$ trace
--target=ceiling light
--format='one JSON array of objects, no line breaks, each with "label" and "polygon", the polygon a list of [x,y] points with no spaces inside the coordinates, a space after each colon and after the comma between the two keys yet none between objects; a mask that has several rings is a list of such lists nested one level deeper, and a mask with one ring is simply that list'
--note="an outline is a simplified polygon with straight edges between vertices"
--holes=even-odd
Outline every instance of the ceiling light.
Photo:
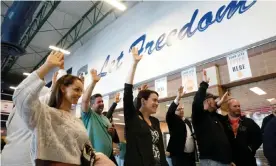
[{"label": "ceiling light", "polygon": [[118,114],[118,116],[122,116],[123,118],[124,114]]},{"label": "ceiling light", "polygon": [[32,73],[28,73],[24,72],[23,75],[28,76]]},{"label": "ceiling light", "polygon": [[117,118],[112,118],[113,120],[117,120],[117,121],[121,119]]},{"label": "ceiling light", "polygon": [[49,48],[56,51],[59,51],[65,54],[65,55],[69,55],[71,53],[69,51],[59,48],[55,46],[50,45]]},{"label": "ceiling light", "polygon": [[115,123],[113,124],[121,125],[125,125],[125,123]]},{"label": "ceiling light", "polygon": [[11,86],[10,85],[10,89],[16,90],[15,89],[18,87]]},{"label": "ceiling light", "polygon": [[271,99],[268,99],[266,100],[270,102],[276,99],[274,98],[269,98]]},{"label": "ceiling light", "polygon": [[117,0],[103,0],[108,3],[114,7],[122,11],[126,10],[126,6],[122,3]]},{"label": "ceiling light", "polygon": [[250,90],[258,95],[263,95],[267,94],[267,93],[258,87],[252,87],[254,88],[250,88]]}]

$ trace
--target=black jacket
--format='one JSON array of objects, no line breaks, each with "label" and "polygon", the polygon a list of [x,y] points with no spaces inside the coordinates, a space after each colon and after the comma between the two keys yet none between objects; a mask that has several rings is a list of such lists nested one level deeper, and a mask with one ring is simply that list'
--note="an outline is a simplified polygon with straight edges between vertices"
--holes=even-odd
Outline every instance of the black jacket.
[{"label": "black jacket", "polygon": [[[166,115],[166,121],[168,125],[170,135],[170,139],[168,144],[167,151],[171,153],[169,154],[172,156],[179,154],[183,154],[186,142],[187,133],[186,126],[185,122],[179,117],[175,114],[176,110],[178,105],[173,102],[172,103],[170,106]],[[186,123],[190,123],[187,119],[186,122]]]},{"label": "black jacket", "polygon": [[232,129],[228,116],[225,116],[224,119],[225,131],[227,135],[231,145],[232,149],[233,162],[238,166],[257,166],[255,156],[257,149],[261,146],[262,142],[262,136],[260,128],[252,119],[241,116],[240,118],[239,125],[236,137],[235,136]]},{"label": "black jacket", "polygon": [[[150,130],[148,124],[144,120],[140,118],[138,112],[135,108],[133,102],[133,85],[129,84],[125,84],[123,102],[124,100],[124,116],[125,122],[126,138],[127,142],[126,147],[125,162],[125,166],[155,166],[155,161],[153,155],[152,142],[152,138]],[[159,134],[159,139],[158,146],[160,153],[160,161],[162,166],[168,166],[165,155],[163,140],[162,133],[160,129],[160,125],[159,120],[153,117],[149,117],[153,128],[157,130]]]},{"label": "black jacket", "polygon": [[276,166],[276,117],[273,117],[269,123],[268,122],[267,126],[264,131],[263,142],[263,149],[265,157],[267,158],[271,166]]},{"label": "black jacket", "polygon": [[208,86],[207,82],[201,82],[199,89],[196,93],[192,106],[192,121],[194,128],[197,140],[199,150],[200,154],[200,159],[209,159],[220,162],[226,164],[230,164],[232,159],[231,154],[231,147],[227,137],[224,131],[224,128],[221,122],[223,116],[215,112],[204,111],[203,103],[205,99]]},{"label": "black jacket", "polygon": [[274,114],[271,114],[267,116],[263,119],[261,129],[262,134],[264,134],[264,131],[266,126],[270,120],[274,117],[275,117]]}]

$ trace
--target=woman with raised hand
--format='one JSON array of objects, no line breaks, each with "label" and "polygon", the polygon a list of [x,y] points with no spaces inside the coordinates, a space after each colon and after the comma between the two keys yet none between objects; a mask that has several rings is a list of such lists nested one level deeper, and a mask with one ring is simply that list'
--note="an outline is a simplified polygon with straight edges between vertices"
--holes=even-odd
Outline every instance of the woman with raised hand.
[{"label": "woman with raised hand", "polygon": [[155,114],[157,110],[158,104],[158,93],[154,91],[150,90],[141,90],[138,94],[136,107],[134,107],[133,100],[133,82],[136,69],[137,65],[142,58],[143,57],[138,55],[138,51],[137,48],[132,48],[133,62],[126,81],[124,89],[124,114],[126,135],[127,145],[126,149],[125,162],[125,166],[168,166],[165,156],[162,134],[160,128],[159,120],[151,116],[151,114]]},{"label": "woman with raised hand", "polygon": [[[43,80],[46,74],[50,72],[50,70],[63,64],[64,60],[64,55],[59,52],[52,52],[48,57],[46,61],[39,69],[35,71],[22,82],[15,91],[13,97],[13,101],[18,112],[28,128],[33,132],[33,138],[31,144],[31,154],[36,166],[61,166],[90,165],[90,158],[85,155],[83,155],[83,149],[88,150],[90,149],[93,156],[93,149],[89,148],[91,144],[82,121],[77,118],[70,112],[72,104],[76,104],[82,94],[83,88],[83,83],[78,77],[70,75],[66,75],[62,77],[57,81],[50,98],[49,105],[41,103],[38,97],[40,91],[45,84]],[[99,154],[96,158],[96,160],[107,157],[105,155]],[[85,154],[90,152],[84,151]],[[105,164],[108,165],[112,165],[112,161],[111,164]]]}]

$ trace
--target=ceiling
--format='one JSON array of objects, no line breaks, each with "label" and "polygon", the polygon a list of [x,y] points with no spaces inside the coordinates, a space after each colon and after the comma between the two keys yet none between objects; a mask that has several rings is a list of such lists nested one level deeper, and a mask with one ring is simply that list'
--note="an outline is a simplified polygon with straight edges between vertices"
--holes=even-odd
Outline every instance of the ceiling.
[{"label": "ceiling", "polygon": [[[81,26],[79,26],[78,33],[83,34],[87,31],[84,36],[81,37],[76,40],[72,35],[63,40],[64,41],[63,48],[68,46],[75,42],[75,43],[67,49],[72,53],[84,44],[95,35],[119,17],[127,11],[123,12],[113,8],[113,7],[105,2],[99,1],[61,1],[41,27],[38,31],[34,37],[26,47],[26,54],[18,58],[8,71],[1,71],[1,88],[1,92],[11,94],[14,92],[8,88],[11,86],[16,86],[24,79],[23,72],[32,72],[35,68],[45,57],[49,52],[49,45],[56,45],[77,22],[83,18],[85,18],[81,21]],[[12,5],[13,1],[1,1],[1,23],[2,23],[8,8]],[[140,2],[138,1],[130,1],[126,2],[122,2],[127,6],[127,10]],[[34,14],[33,18],[36,17],[38,12],[46,1],[42,1]],[[91,9],[93,5],[97,7],[89,12],[88,11]],[[87,11],[89,14],[84,17],[84,15]],[[95,16],[99,20],[94,21]],[[103,21],[99,19],[104,18]],[[95,26],[92,28],[90,27]]]}]

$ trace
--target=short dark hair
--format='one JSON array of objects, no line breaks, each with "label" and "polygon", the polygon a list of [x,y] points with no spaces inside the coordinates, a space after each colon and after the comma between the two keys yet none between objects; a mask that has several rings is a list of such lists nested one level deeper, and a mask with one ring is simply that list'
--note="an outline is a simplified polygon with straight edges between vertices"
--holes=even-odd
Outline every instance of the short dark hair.
[{"label": "short dark hair", "polygon": [[101,97],[102,97],[102,95],[98,93],[93,95],[92,95],[90,99],[90,104],[94,104],[96,99],[96,98]]},{"label": "short dark hair", "polygon": [[142,98],[146,100],[148,100],[149,96],[152,94],[156,94],[158,96],[160,95],[155,91],[147,89],[148,90],[142,90],[138,93],[136,102],[136,106],[135,106],[138,111],[141,107],[141,100]]}]

